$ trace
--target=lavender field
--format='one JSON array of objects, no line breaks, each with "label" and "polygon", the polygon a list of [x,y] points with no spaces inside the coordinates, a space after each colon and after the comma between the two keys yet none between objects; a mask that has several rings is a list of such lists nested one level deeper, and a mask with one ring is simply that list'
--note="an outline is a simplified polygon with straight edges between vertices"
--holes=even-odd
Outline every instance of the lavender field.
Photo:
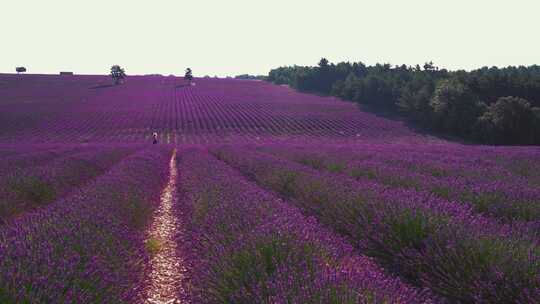
[{"label": "lavender field", "polygon": [[137,76],[129,77],[125,84],[113,87],[109,76],[71,76],[31,75],[0,75],[0,143],[148,143],[153,131],[158,132],[161,142],[169,144],[208,144],[224,142],[290,141],[294,139],[321,138],[325,141],[330,139],[407,140],[416,141],[419,136],[398,122],[393,122],[359,111],[354,104],[307,94],[301,94],[287,88],[260,81],[247,81],[228,79],[196,79],[196,86],[188,86],[181,78],[167,77]]},{"label": "lavender field", "polygon": [[[113,86],[108,76],[0,75],[0,303],[540,303],[540,147],[481,146],[458,143],[417,132],[405,123],[365,111],[356,104],[334,98],[300,93],[289,88],[255,80],[196,78],[194,87],[178,77],[129,76],[123,85]],[[152,145],[152,132],[158,133],[158,145]]]}]

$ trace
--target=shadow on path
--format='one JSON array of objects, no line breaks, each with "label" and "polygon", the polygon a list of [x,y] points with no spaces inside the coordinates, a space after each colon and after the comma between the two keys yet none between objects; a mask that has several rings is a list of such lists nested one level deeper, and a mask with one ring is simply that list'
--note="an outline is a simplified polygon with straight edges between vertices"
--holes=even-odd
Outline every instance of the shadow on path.
[{"label": "shadow on path", "polygon": [[112,84],[101,84],[103,85],[98,85],[88,88],[91,89],[100,89],[104,88],[113,87],[116,85]]}]

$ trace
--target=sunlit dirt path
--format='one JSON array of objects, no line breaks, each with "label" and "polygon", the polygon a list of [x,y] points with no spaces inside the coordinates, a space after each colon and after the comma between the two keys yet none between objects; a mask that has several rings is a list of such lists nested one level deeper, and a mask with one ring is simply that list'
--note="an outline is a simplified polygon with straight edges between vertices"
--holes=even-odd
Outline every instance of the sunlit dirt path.
[{"label": "sunlit dirt path", "polygon": [[169,180],[160,197],[160,205],[155,213],[153,221],[147,233],[146,246],[148,250],[152,253],[150,264],[151,269],[145,285],[145,303],[162,304],[183,303],[178,296],[181,289],[181,284],[184,270],[182,257],[178,254],[175,236],[179,234],[180,223],[174,212],[174,205],[176,201],[176,181],[177,177],[176,158],[176,148],[169,163],[170,175]]}]

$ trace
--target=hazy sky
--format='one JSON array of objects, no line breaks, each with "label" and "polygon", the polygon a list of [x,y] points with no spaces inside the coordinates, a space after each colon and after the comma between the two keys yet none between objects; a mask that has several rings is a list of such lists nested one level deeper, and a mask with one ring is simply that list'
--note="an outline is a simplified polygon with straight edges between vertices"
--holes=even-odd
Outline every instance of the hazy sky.
[{"label": "hazy sky", "polygon": [[380,62],[414,64],[432,60],[439,66],[451,69],[466,69],[495,65],[499,66],[540,64],[540,1],[536,0],[342,0],[317,1],[313,0],[119,0],[0,0],[0,72],[14,72],[15,66],[26,66],[31,73],[56,73],[63,70],[79,73],[106,73],[112,64],[121,64],[129,74],[163,73],[183,74],[185,67],[191,67],[196,76],[210,75],[265,74],[273,67],[296,64],[305,65],[316,64],[323,55],[331,61],[362,61],[369,64]]}]

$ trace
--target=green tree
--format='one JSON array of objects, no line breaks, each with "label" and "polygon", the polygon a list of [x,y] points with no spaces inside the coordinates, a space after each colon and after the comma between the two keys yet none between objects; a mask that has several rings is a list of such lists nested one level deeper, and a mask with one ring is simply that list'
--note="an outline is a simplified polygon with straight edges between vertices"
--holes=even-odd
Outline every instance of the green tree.
[{"label": "green tree", "polygon": [[531,107],[530,103],[526,100],[518,97],[502,97],[488,107],[487,111],[479,118],[479,127],[481,130],[483,139],[493,143],[502,144],[531,144],[535,143],[537,134],[539,130],[539,117],[537,113],[540,109]]},{"label": "green tree", "polygon": [[372,105],[378,107],[385,107],[390,106],[394,101],[394,92],[392,82],[391,80],[379,75],[367,75],[369,76],[360,79],[358,84],[354,85],[355,89],[354,100],[358,102]]},{"label": "green tree", "polygon": [[111,71],[110,74],[112,78],[115,85],[116,85],[120,84],[122,80],[126,77],[125,70],[118,65],[114,65],[111,67]]},{"label": "green tree", "polygon": [[[382,64],[367,66],[360,62],[355,63],[343,62],[333,64],[323,57],[316,66],[288,66],[270,70],[268,80],[278,84],[286,84],[298,90],[332,95],[358,102],[367,103],[390,111],[394,111],[427,127],[471,139],[476,135],[477,127],[481,127],[480,133],[484,132],[487,125],[485,119],[481,121],[477,119],[487,110],[487,106],[495,103],[499,97],[512,96],[527,99],[533,108],[540,107],[540,66],[498,68],[494,67],[486,67],[472,71],[451,71],[440,69],[431,62],[426,62],[423,66],[417,65],[413,66]],[[495,135],[493,130],[486,133]]]},{"label": "green tree", "polygon": [[189,68],[187,68],[185,73],[184,77],[185,81],[186,79],[190,85],[193,79],[192,70]]},{"label": "green tree", "polygon": [[325,58],[323,56],[319,62],[319,68],[325,69],[328,68],[329,64],[329,61]]},{"label": "green tree", "polygon": [[360,78],[356,76],[357,75],[351,72],[346,78],[344,82],[342,94],[342,97],[350,100],[354,99],[355,95],[355,92],[359,90],[360,82]]},{"label": "green tree", "polygon": [[432,99],[431,97],[430,105],[433,111],[433,118],[435,127],[447,132],[466,137],[470,136],[473,125],[482,112],[482,104],[466,85],[454,78],[439,81],[436,87]]},{"label": "green tree", "polygon": [[425,71],[433,71],[438,70],[438,69],[431,60],[430,62],[426,62],[423,67]]},{"label": "green tree", "polygon": [[433,94],[433,87],[431,83],[420,84],[420,85],[416,87],[413,85],[405,86],[402,91],[398,104],[399,110],[407,114],[407,116],[415,121],[423,123],[429,123],[429,118],[432,114],[432,109],[430,106],[430,100]]}]

